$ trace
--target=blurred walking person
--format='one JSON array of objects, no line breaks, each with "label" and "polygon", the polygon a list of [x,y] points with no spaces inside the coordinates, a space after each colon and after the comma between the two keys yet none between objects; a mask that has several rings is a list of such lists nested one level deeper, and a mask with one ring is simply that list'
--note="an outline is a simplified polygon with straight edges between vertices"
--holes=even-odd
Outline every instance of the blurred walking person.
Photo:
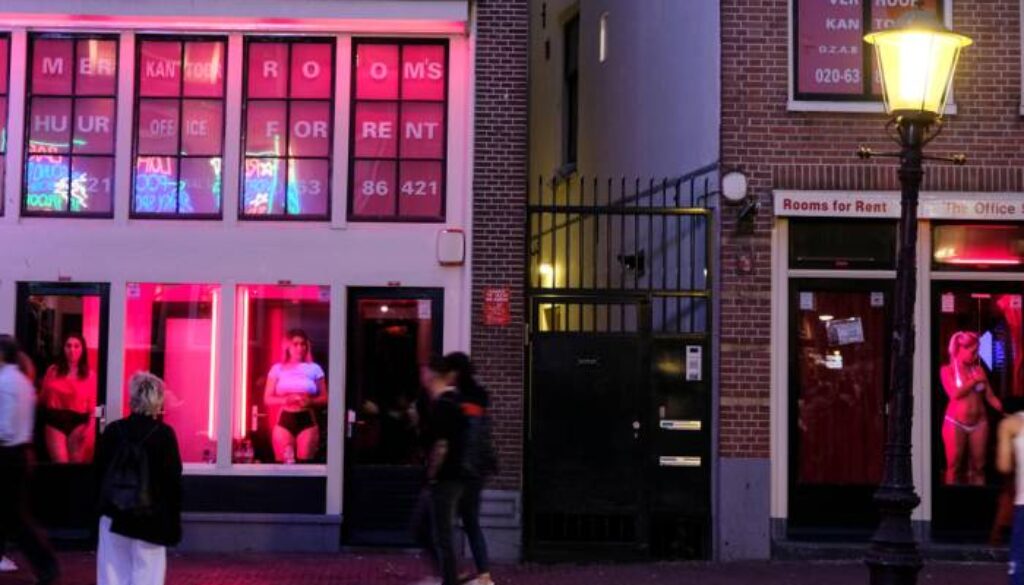
[{"label": "blurred walking person", "polygon": [[97,585],[163,585],[166,573],[166,547],[178,544],[181,539],[182,462],[174,430],[160,420],[163,411],[165,392],[164,381],[149,372],[138,372],[129,379],[131,416],[108,425],[101,438],[97,456],[98,470],[101,476],[99,538],[97,557]]},{"label": "blurred walking person", "polygon": [[36,407],[36,393],[33,384],[19,369],[19,351],[17,341],[11,335],[0,335],[0,543],[9,538],[17,543],[31,565],[39,585],[50,585],[58,582],[59,568],[57,560],[46,538],[31,516],[29,498],[30,480],[34,464],[34,455],[31,445]]}]

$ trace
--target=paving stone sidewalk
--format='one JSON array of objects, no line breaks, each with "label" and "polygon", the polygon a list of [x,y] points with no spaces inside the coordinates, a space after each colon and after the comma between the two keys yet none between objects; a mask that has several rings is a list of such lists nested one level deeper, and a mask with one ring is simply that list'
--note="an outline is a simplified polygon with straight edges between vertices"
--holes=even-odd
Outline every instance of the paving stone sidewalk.
[{"label": "paving stone sidewalk", "polygon": [[[867,585],[867,571],[863,564],[856,562],[788,562],[690,563],[669,563],[574,565],[497,565],[494,572],[498,585],[857,585]],[[232,555],[200,554],[172,555],[169,560],[169,585],[408,585],[423,576],[424,565],[416,555],[346,552],[333,555],[254,554]],[[1007,579],[1005,565],[994,563],[932,563],[925,566],[919,581],[919,585],[1003,585]],[[90,585],[94,583],[94,554],[77,552],[61,554],[66,585]],[[16,574],[0,574],[0,585],[27,585],[33,582],[28,574],[23,571]]]}]

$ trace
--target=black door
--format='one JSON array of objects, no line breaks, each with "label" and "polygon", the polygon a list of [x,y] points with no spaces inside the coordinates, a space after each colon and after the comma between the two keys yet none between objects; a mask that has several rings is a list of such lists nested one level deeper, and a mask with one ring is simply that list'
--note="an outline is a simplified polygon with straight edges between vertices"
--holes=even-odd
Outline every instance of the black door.
[{"label": "black door", "polygon": [[882,476],[885,433],[885,398],[887,394],[891,285],[888,281],[834,280],[795,280],[790,282],[790,306],[789,497],[788,530],[790,538],[866,538],[878,522],[871,498]]},{"label": "black door", "polygon": [[420,442],[418,400],[421,396],[420,371],[432,354],[442,351],[443,313],[443,289],[409,288],[357,288],[349,290],[348,313],[345,476],[343,542],[357,545],[408,546],[415,544],[410,529],[411,519],[423,479],[424,449]]},{"label": "black door", "polygon": [[593,556],[599,558],[645,554],[648,543],[648,516],[644,500],[645,483],[644,413],[647,400],[642,391],[646,386],[642,338],[633,327],[619,332],[567,331],[557,326],[559,306],[539,305],[541,329],[531,338],[531,382],[529,400],[527,508],[528,553],[532,558]]},{"label": "black door", "polygon": [[36,472],[33,499],[38,516],[56,538],[87,538],[94,528],[95,488],[93,459],[99,430],[99,415],[105,400],[109,298],[109,284],[33,283],[17,283],[16,335],[30,363],[24,364],[39,392],[34,442],[39,465]]},{"label": "black door", "polygon": [[[1022,323],[1022,299],[1024,288],[1020,283],[973,282],[934,282],[932,292],[932,394],[930,424],[932,443],[932,533],[937,540],[975,543],[1007,537],[997,527],[1000,508],[1009,516],[1013,501],[1013,483],[997,471],[994,466],[1000,410],[1014,410],[1024,397],[1024,327]],[[961,391],[970,386],[970,393]]]}]

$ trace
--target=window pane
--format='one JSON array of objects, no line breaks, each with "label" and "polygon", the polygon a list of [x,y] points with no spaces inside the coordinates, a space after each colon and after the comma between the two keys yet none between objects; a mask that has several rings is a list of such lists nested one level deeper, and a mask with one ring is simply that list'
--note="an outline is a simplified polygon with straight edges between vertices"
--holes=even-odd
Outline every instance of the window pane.
[{"label": "window pane", "polygon": [[417,162],[403,161],[401,167],[399,207],[399,214],[404,217],[436,218],[442,215],[442,200],[440,195],[443,191],[442,172],[442,162]]},{"label": "window pane", "polygon": [[292,44],[291,88],[291,97],[298,98],[313,98],[328,99],[332,96],[333,88],[332,45],[325,43],[305,43],[297,42]]},{"label": "window pane", "polygon": [[220,155],[222,151],[223,126],[223,103],[219,100],[184,100],[182,114],[182,140],[181,155]]},{"label": "window pane", "polygon": [[[798,46],[799,64],[798,91],[825,94],[861,94],[863,90],[862,72],[863,66],[862,37],[865,32],[862,24],[863,10],[861,4],[839,5],[829,0],[800,0],[798,28],[799,32]],[[845,28],[837,29],[829,23],[843,23]]]},{"label": "window pane", "polygon": [[69,162],[67,156],[41,155],[32,155],[28,157],[26,168],[26,196],[25,207],[27,211],[50,212],[66,212],[68,208],[68,186]]},{"label": "window pane", "polygon": [[32,44],[32,62],[31,93],[38,95],[71,95],[73,41],[65,39],[34,38]]},{"label": "window pane", "polygon": [[359,44],[357,51],[357,58],[356,99],[398,99],[399,71],[399,48],[395,45]]},{"label": "window pane", "polygon": [[76,157],[72,158],[71,190],[70,211],[94,214],[103,214],[112,212],[114,169],[114,157]]},{"label": "window pane", "polygon": [[67,98],[33,98],[31,102],[31,111],[29,119],[29,152],[38,153],[63,153],[68,152],[71,135],[70,127],[71,107],[71,100]]},{"label": "window pane", "polygon": [[289,143],[289,156],[328,156],[330,149],[330,135],[329,131],[331,114],[329,102],[291,102],[290,107],[290,121],[291,131]]},{"label": "window pane", "polygon": [[0,97],[0,153],[6,152],[7,140],[7,97]]},{"label": "window pane", "polygon": [[141,44],[139,68],[140,86],[140,96],[168,97],[180,95],[181,83],[180,73],[181,63],[181,43],[164,41],[143,41]]},{"label": "window pane", "polygon": [[143,99],[139,101],[138,128],[138,141],[137,150],[140,155],[161,154],[172,155],[177,153],[178,143],[179,101],[175,100],[159,99]]},{"label": "window pane", "polygon": [[327,454],[326,414],[329,346],[330,289],[326,286],[295,286],[243,285],[238,287],[236,345],[239,349],[234,429],[235,447],[233,460],[238,463],[325,463]]},{"label": "window pane", "polygon": [[134,196],[134,212],[139,213],[175,213],[177,209],[178,175],[178,160],[173,157],[137,157]]},{"label": "window pane", "polygon": [[933,229],[933,257],[936,268],[954,270],[1019,270],[1024,263],[1024,226],[1016,225],[976,224],[938,224]]},{"label": "window pane", "polygon": [[248,46],[249,55],[247,73],[248,78],[247,95],[251,98],[287,98],[288,70],[288,43],[278,43],[251,42]]},{"label": "window pane", "polygon": [[440,45],[405,45],[402,50],[402,66],[403,70],[402,89],[402,98],[412,100],[445,100],[445,48]]},{"label": "window pane", "polygon": [[444,157],[444,104],[405,103],[402,107],[402,121],[401,125],[402,137],[401,153],[403,158],[426,158],[439,159]]},{"label": "window pane", "polygon": [[866,268],[895,269],[896,237],[896,221],[858,221],[823,219],[819,220],[790,220],[790,265],[795,268],[826,268],[847,269]]},{"label": "window pane", "polygon": [[361,216],[370,217],[393,216],[395,212],[395,196],[396,163],[389,161],[356,161],[353,170],[353,181],[352,208],[353,216],[357,217]]},{"label": "window pane", "polygon": [[216,214],[220,212],[222,181],[222,158],[187,158],[180,161],[181,170],[180,187],[180,213],[199,214]]},{"label": "window pane", "polygon": [[225,53],[226,45],[222,42],[202,42],[190,41],[185,43],[185,54],[184,95],[198,97],[223,97],[223,85]]},{"label": "window pane", "polygon": [[[0,94],[7,94],[8,90],[9,74],[8,75],[9,63],[9,37],[0,38]],[[6,108],[3,112],[3,117],[6,118]]]},{"label": "window pane", "polygon": [[328,208],[329,178],[329,160],[296,159],[289,162],[288,191],[287,210],[289,214],[310,215],[326,215]]},{"label": "window pane", "polygon": [[283,214],[285,210],[285,162],[280,159],[246,159],[245,166],[243,202],[243,214],[248,215],[266,215]]},{"label": "window pane", "polygon": [[246,154],[252,156],[284,155],[285,146],[286,106],[285,101],[252,101],[247,104],[246,111]]},{"label": "window pane", "polygon": [[112,40],[88,39],[77,40],[76,95],[114,95],[116,91],[117,42]]},{"label": "window pane", "polygon": [[218,355],[217,328],[219,321],[220,287],[207,284],[168,284],[128,283],[127,288],[125,334],[125,415],[129,413],[128,384],[133,374],[140,371],[149,371],[163,378],[166,384],[164,421],[175,429],[183,462],[191,463],[214,463],[216,455],[216,404]]},{"label": "window pane", "polygon": [[113,154],[115,137],[114,122],[116,116],[115,107],[115,100],[111,98],[82,98],[75,101],[74,152],[92,154]]},{"label": "window pane", "polygon": [[355,123],[355,156],[362,158],[397,158],[398,105],[394,103],[384,103],[364,102],[356,104]]}]

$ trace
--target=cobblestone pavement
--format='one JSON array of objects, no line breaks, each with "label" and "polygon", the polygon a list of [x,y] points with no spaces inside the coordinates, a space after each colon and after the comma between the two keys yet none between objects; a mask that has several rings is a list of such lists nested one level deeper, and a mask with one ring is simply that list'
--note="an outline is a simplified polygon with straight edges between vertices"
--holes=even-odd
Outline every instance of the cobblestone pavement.
[{"label": "cobblestone pavement", "polygon": [[[867,571],[863,564],[856,562],[787,562],[681,563],[554,565],[498,565],[493,572],[498,585],[751,585],[866,585]],[[407,585],[423,576],[424,566],[415,555],[346,552],[335,555],[236,554],[228,555],[202,554],[170,555],[168,585]],[[919,579],[919,585],[1000,585],[1006,582],[1006,565],[993,563],[966,564],[936,563],[926,565]],[[87,553],[64,553],[62,557],[66,585],[89,585],[94,583],[94,555]],[[26,571],[0,575],[1,585],[27,585],[33,582]]]}]

